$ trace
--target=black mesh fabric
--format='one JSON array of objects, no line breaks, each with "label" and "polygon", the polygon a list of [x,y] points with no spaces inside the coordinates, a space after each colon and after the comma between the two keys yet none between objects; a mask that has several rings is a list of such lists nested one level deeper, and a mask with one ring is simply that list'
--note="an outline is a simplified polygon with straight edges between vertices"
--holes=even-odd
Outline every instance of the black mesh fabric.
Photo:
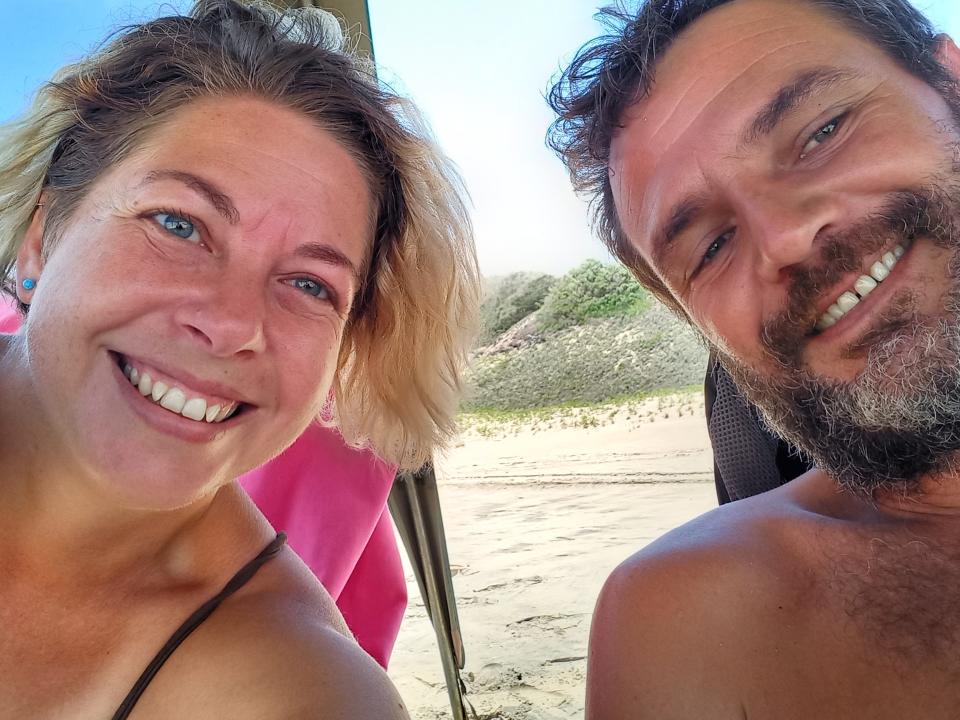
[{"label": "black mesh fabric", "polygon": [[746,498],[777,487],[792,478],[782,476],[777,460],[781,441],[764,428],[755,408],[744,399],[728,374],[715,359],[711,357],[707,378],[707,392],[708,430],[713,449],[718,492],[721,503]]}]

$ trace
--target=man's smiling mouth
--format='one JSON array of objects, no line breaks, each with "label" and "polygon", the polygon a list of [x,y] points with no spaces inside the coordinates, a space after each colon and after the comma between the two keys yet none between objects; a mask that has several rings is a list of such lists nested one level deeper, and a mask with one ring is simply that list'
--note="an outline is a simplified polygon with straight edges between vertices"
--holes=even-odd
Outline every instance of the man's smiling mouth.
[{"label": "man's smiling mouth", "polygon": [[885,253],[869,268],[868,273],[859,276],[852,287],[843,293],[834,301],[817,321],[814,328],[816,332],[821,332],[831,327],[856,306],[864,298],[874,290],[889,276],[894,267],[910,245],[910,241],[905,241],[901,244],[897,244],[889,251]]}]

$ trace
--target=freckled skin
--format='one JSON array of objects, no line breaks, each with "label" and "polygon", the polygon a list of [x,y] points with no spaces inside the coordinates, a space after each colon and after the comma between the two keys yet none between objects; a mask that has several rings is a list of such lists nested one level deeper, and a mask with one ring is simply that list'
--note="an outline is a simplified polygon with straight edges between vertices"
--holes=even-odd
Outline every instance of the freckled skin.
[{"label": "freckled skin", "polygon": [[[587,720],[742,718],[897,718],[952,719],[960,700],[956,658],[960,655],[960,522],[960,478],[953,474],[922,480],[922,494],[907,499],[880,495],[873,504],[839,491],[834,479],[816,469],[780,489],[718,509],[668,534],[625,562],[610,577],[599,600],[591,634],[587,700]],[[651,94],[627,109],[611,146],[610,174],[617,211],[630,242],[652,262],[654,230],[677,201],[692,192],[706,199],[706,211],[657,270],[706,337],[746,364],[773,373],[759,336],[762,325],[786,307],[790,268],[817,260],[822,235],[853,225],[881,207],[889,194],[950,174],[957,136],[951,111],[942,97],[867,41],[856,36],[809,3],[778,0],[736,0],[706,14],[686,30],[659,59]],[[768,137],[751,146],[740,142],[742,130],[781,87],[801,72],[821,65],[853,71],[859,76],[810,97]],[[920,237],[896,282],[914,291],[920,314],[939,315],[949,282],[944,268],[950,252]],[[847,350],[871,325],[860,321],[835,339],[808,342],[802,358],[807,369],[823,377],[850,381],[864,368],[865,354]],[[947,38],[939,45],[938,58],[956,76],[960,67],[960,52]],[[838,131],[826,141],[810,143],[811,137],[840,113],[847,113]],[[702,257],[720,235],[732,230],[729,241],[702,266]]]},{"label": "freckled skin", "polygon": [[[0,336],[0,582],[0,620],[7,629],[0,641],[0,717],[110,717],[148,663],[180,624],[272,540],[276,532],[232,479],[280,452],[316,417],[328,392],[357,281],[355,272],[371,249],[373,207],[367,183],[355,160],[332,136],[296,112],[251,97],[199,100],[175,112],[131,156],[102,175],[70,218],[56,247],[42,254],[43,210],[36,212],[18,259],[18,271],[38,280],[37,289],[20,297],[31,306],[22,332]],[[162,668],[132,714],[137,718],[351,717],[406,718],[402,703],[381,669],[355,644],[329,595],[291,549],[283,549],[188,639]],[[249,409],[202,440],[191,434],[198,427],[150,405],[126,382],[110,352],[138,358],[173,376],[218,386],[217,396],[238,397]],[[237,213],[224,217],[206,195],[171,177],[144,181],[159,171],[194,174],[229,198]],[[324,253],[297,253],[308,242],[339,253],[340,264]],[[185,238],[165,229],[171,214]]]},{"label": "freckled skin", "polygon": [[[357,284],[348,271],[293,254],[302,242],[324,242],[340,249],[359,268],[370,243],[370,202],[366,184],[354,160],[329,135],[296,114],[252,100],[203,101],[183,109],[133,156],[98,181],[39,273],[25,334],[31,389],[41,421],[50,425],[48,454],[55,450],[61,465],[86,468],[92,482],[140,507],[175,507],[263,462],[290,443],[318,413],[331,381],[348,304]],[[132,355],[236,388],[255,408],[240,426],[201,446],[186,444],[135,420],[126,402],[121,400],[106,350]],[[225,191],[239,210],[239,222],[232,226],[199,195],[173,179],[142,185],[144,175],[159,168],[195,173]],[[203,247],[165,231],[149,213],[172,210],[194,217]],[[340,308],[310,296],[284,281],[301,276],[319,278],[340,296]]]}]

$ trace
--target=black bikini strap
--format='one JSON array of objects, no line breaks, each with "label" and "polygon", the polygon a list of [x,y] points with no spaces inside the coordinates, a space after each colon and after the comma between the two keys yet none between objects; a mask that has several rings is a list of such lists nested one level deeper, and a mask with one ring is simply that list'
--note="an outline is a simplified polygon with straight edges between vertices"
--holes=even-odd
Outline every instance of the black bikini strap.
[{"label": "black bikini strap", "polygon": [[221,603],[248,582],[256,573],[260,567],[279,553],[286,541],[286,533],[280,532],[272,542],[258,555],[235,574],[218,594],[199,607],[176,631],[148,665],[115,713],[112,720],[125,720],[151,681],[170,656],[189,635],[205,620],[212,614]]}]

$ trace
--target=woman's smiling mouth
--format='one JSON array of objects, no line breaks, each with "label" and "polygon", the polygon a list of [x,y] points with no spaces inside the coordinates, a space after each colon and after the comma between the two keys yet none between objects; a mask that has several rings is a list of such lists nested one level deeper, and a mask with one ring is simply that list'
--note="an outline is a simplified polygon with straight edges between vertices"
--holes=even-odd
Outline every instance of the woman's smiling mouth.
[{"label": "woman's smiling mouth", "polygon": [[114,354],[118,365],[127,379],[145,399],[170,412],[193,421],[214,424],[220,423],[236,415],[244,404],[238,401],[211,396],[192,390],[183,383],[179,383],[145,364],[118,354]]}]

